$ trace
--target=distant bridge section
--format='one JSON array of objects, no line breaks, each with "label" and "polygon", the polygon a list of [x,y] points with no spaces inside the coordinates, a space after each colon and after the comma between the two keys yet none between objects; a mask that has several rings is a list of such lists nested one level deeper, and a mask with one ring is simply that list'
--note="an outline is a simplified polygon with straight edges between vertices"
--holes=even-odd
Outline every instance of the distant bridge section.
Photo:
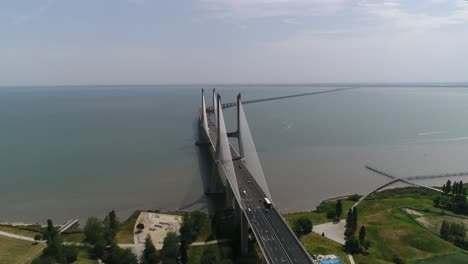
[{"label": "distant bridge section", "polygon": [[[407,179],[408,178],[403,178],[391,175],[375,168],[366,165],[365,168],[371,171],[376,173],[390,178],[394,180],[398,181],[414,186],[418,187],[422,187],[428,189],[438,192],[443,192],[439,189],[428,186],[416,183],[412,181]],[[420,176],[418,177],[422,177],[424,176]],[[379,189],[381,189],[380,186]]]},{"label": "distant bridge section", "polygon": [[[248,104],[262,102],[269,101],[278,100],[296,97],[300,97],[304,96],[320,94],[327,93],[342,91],[353,89],[355,89],[358,87],[348,87],[346,88],[340,88],[322,91],[303,93],[291,95],[281,96],[266,98],[247,100],[242,101],[242,104]],[[230,102],[228,103],[222,103],[220,108],[224,109],[236,106],[238,102]],[[217,107],[215,106],[211,106],[206,109],[207,112],[214,112],[213,110]]]}]

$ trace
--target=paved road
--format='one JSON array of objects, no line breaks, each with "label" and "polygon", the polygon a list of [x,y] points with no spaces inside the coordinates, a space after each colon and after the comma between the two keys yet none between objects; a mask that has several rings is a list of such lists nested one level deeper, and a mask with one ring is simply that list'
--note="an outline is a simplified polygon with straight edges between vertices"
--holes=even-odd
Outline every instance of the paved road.
[{"label": "paved road", "polygon": [[314,232],[321,235],[323,232],[326,238],[328,238],[343,245],[345,244],[345,239],[344,235],[346,222],[343,219],[338,222],[330,222],[313,226],[313,232]]},{"label": "paved road", "polygon": [[203,246],[207,245],[216,244],[227,243],[231,241],[228,239],[220,239],[218,240],[203,241],[195,242],[191,243],[190,246]]},{"label": "paved road", "polygon": [[[33,238],[25,236],[18,235],[2,231],[0,231],[0,235],[13,238],[24,240],[28,241],[35,242],[35,240]],[[38,241],[41,242],[46,242],[44,241]]]},{"label": "paved road", "polygon": [[[313,261],[292,232],[274,206],[267,211],[263,201],[265,194],[245,166],[244,161],[239,159],[237,152],[231,147],[231,152],[233,156],[233,163],[244,210],[245,215],[256,238],[261,248],[268,263],[290,263],[292,264],[313,263]],[[214,115],[209,115],[209,134],[211,142],[215,143],[217,137],[215,124],[212,119]]]}]

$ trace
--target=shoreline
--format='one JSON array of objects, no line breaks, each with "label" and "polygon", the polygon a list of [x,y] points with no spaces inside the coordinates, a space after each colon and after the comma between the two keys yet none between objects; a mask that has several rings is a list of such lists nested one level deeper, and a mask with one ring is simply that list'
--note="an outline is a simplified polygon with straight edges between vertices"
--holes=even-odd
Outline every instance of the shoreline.
[{"label": "shoreline", "polygon": [[[137,211],[152,212],[165,214],[176,215],[180,215],[186,212],[191,212],[196,210],[172,210],[148,209],[149,210],[143,209],[136,209],[124,220],[122,222],[127,220],[132,214]],[[27,226],[37,225],[45,228],[46,224],[45,223],[31,222],[31,223],[19,221],[0,221],[0,225],[13,226]],[[363,196],[362,194],[352,193],[342,195],[330,197],[325,199],[319,200],[318,204],[325,202],[332,202],[341,199],[346,199],[351,196],[356,195]],[[299,213],[313,212],[317,208],[313,208],[309,210],[301,210],[290,212],[280,213],[283,215]],[[406,186],[402,186],[398,187],[385,189],[380,190],[379,192],[391,189],[401,189],[410,187],[415,188],[420,188],[425,189],[424,187]],[[60,225],[55,226],[62,226],[62,224],[58,224]],[[52,219],[54,218],[49,218]]]}]

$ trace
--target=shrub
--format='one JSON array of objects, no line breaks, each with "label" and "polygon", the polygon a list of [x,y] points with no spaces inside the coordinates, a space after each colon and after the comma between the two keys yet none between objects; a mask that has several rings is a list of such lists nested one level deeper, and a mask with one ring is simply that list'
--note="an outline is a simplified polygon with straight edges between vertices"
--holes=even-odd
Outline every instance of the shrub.
[{"label": "shrub", "polygon": [[400,256],[395,255],[392,259],[392,261],[396,264],[403,264],[405,263],[404,260],[399,257]]},{"label": "shrub", "polygon": [[357,194],[353,194],[353,195],[348,196],[347,200],[357,202],[362,196]]},{"label": "shrub", "polygon": [[293,228],[292,229],[297,236],[300,237],[304,235],[309,234],[312,230],[313,227],[312,224],[311,220],[306,217],[301,217],[297,219],[296,219],[293,224]]}]

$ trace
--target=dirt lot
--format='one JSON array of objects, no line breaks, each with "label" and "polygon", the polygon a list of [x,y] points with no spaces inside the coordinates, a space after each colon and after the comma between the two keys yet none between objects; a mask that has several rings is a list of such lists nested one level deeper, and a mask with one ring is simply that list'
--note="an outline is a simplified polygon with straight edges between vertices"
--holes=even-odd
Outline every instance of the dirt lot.
[{"label": "dirt lot", "polygon": [[[172,215],[156,213],[145,212],[141,212],[136,222],[134,229],[135,234],[134,238],[135,244],[143,244],[147,235],[151,235],[150,236],[154,244],[157,249],[161,249],[163,244],[164,239],[168,232],[174,232],[178,234],[180,226],[182,222],[182,217],[177,215]],[[145,227],[141,233],[137,233],[137,229],[136,226],[140,223],[144,224]]]}]

